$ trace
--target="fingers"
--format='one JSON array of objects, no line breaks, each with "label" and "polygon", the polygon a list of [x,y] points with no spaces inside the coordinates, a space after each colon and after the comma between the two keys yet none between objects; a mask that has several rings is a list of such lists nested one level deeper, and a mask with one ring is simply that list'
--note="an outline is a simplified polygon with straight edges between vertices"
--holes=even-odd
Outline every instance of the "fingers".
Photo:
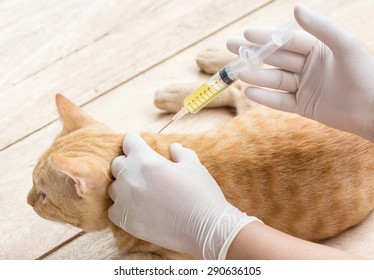
[{"label": "fingers", "polygon": [[228,50],[232,52],[232,53],[239,54],[239,47],[242,46],[247,46],[249,47],[254,44],[250,44],[247,40],[239,38],[234,38],[236,39],[230,39],[226,42],[226,46]]},{"label": "fingers", "polygon": [[141,137],[139,133],[135,132],[129,132],[125,137],[123,141],[123,148],[124,154],[128,156],[130,152],[134,152],[139,154],[150,153],[154,154],[155,152]]},{"label": "fingers", "polygon": [[174,162],[179,163],[183,162],[195,164],[200,162],[199,158],[198,157],[195,152],[190,149],[184,147],[180,144],[179,143],[175,143],[170,145],[170,151],[171,157]]},{"label": "fingers", "polygon": [[126,230],[128,215],[128,211],[126,207],[123,207],[119,206],[120,209],[117,209],[117,204],[113,204],[109,209],[108,211],[108,215],[110,219],[113,223],[119,227],[124,228],[122,229]]},{"label": "fingers", "polygon": [[[264,63],[270,65],[292,72],[299,73],[301,72],[304,65],[306,57],[303,55],[296,53],[280,49],[276,51],[272,54],[266,58],[265,57]],[[241,40],[229,40],[227,43],[227,47],[230,51],[234,53],[238,53],[239,46],[246,46],[253,47],[254,45],[247,42],[245,43]],[[258,45],[255,45],[254,49],[258,48]]]},{"label": "fingers", "polygon": [[[114,205],[113,205],[109,208],[108,213],[108,215],[111,221],[118,226],[119,224],[119,220],[116,214],[116,211],[114,209]],[[113,198],[112,199],[113,201]]]},{"label": "fingers", "polygon": [[[121,173],[126,169],[127,158],[124,156],[119,156],[114,159],[111,164],[111,169],[112,175],[116,178],[118,178]],[[113,201],[115,201],[117,197],[116,184],[117,181],[114,181],[111,185],[108,190],[108,193],[110,197]]]},{"label": "fingers", "polygon": [[108,191],[109,197],[115,202],[117,198],[117,192],[115,186],[114,187],[115,182],[109,187]]},{"label": "fingers", "polygon": [[111,164],[111,170],[112,174],[116,179],[119,176],[121,172],[125,169],[126,157],[124,156],[119,156],[114,159]]},{"label": "fingers", "polygon": [[305,64],[306,57],[300,54],[291,52],[289,51],[281,50],[277,50],[277,51],[270,55],[269,57],[265,58],[264,63],[265,63],[272,66],[286,70],[290,72],[299,73],[302,71],[303,67]]},{"label": "fingers", "polygon": [[291,93],[278,92],[269,90],[262,89],[260,88],[250,87],[245,90],[246,96],[250,99],[256,102],[275,109],[287,112],[295,113],[296,109],[296,95]]},{"label": "fingers", "polygon": [[297,81],[294,73],[278,69],[253,69],[248,67],[243,69],[239,73],[239,78],[243,81],[249,84],[255,85],[261,87],[265,87],[290,92],[296,92],[298,88]]},{"label": "fingers", "polygon": [[302,4],[297,4],[294,10],[294,14],[295,18],[301,27],[324,43],[334,52],[348,49],[350,52],[351,40],[347,36],[351,37],[351,35],[339,27],[327,18],[315,12]]},{"label": "fingers", "polygon": [[[303,55],[308,55],[310,51],[313,47],[316,41],[316,38],[309,34],[301,30],[297,30],[289,41],[280,48],[286,50],[297,53]],[[271,34],[278,29],[277,28],[261,27],[249,27],[244,32],[244,37],[249,41],[255,44],[263,45],[271,40]]]}]

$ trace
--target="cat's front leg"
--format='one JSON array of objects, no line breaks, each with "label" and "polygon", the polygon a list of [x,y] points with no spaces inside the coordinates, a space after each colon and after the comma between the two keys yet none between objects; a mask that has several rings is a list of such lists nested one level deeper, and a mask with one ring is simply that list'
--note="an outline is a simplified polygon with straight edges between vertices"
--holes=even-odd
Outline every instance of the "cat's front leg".
[{"label": "cat's front leg", "polygon": [[158,108],[167,112],[174,113],[178,111],[182,107],[184,98],[200,85],[197,83],[179,83],[175,84],[172,84],[162,89],[157,90],[155,94],[154,104]]}]

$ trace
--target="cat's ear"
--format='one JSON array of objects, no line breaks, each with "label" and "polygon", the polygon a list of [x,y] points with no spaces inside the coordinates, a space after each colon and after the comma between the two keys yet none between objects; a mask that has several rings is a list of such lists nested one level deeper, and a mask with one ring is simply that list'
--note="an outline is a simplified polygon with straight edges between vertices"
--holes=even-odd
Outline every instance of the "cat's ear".
[{"label": "cat's ear", "polygon": [[91,117],[79,107],[62,95],[57,93],[56,98],[56,105],[61,119],[63,123],[63,127],[62,136],[80,128],[99,123]]},{"label": "cat's ear", "polygon": [[49,161],[57,170],[67,175],[71,179],[68,184],[73,186],[78,196],[82,197],[89,191],[90,187],[90,175],[93,172],[88,161],[80,158],[72,158],[60,155],[55,154],[50,156]]}]

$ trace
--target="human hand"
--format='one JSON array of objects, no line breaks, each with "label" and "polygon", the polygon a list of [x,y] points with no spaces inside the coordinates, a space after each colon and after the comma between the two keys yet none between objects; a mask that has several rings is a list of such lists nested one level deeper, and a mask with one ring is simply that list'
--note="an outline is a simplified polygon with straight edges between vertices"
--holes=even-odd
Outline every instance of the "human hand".
[{"label": "human hand", "polygon": [[116,157],[112,163],[112,175],[118,179],[110,185],[109,194],[114,203],[109,210],[109,217],[117,225],[136,237],[169,249],[189,254],[197,258],[214,259],[224,259],[228,248],[232,241],[241,229],[250,222],[258,219],[254,217],[249,217],[227,202],[220,188],[192,150],[183,147],[179,144],[174,144],[170,146],[171,161],[161,156],[151,149],[137,133],[129,133],[124,140],[123,149],[126,156]]},{"label": "human hand", "polygon": [[[369,140],[374,141],[374,109],[373,105],[374,95],[374,58],[354,36],[338,27],[328,19],[316,13],[303,5],[297,5],[294,11],[296,20],[305,31],[298,30],[290,40],[280,49],[265,59],[265,63],[277,67],[277,69],[267,69],[255,70],[247,67],[239,73],[239,77],[242,81],[257,86],[269,88],[265,89],[254,87],[248,87],[245,92],[250,99],[258,103],[280,110],[299,114],[338,129],[357,134]],[[275,29],[263,28],[248,28],[245,32],[245,38],[252,43],[236,40],[228,41],[227,46],[231,51],[237,53],[240,44],[263,44]]]}]

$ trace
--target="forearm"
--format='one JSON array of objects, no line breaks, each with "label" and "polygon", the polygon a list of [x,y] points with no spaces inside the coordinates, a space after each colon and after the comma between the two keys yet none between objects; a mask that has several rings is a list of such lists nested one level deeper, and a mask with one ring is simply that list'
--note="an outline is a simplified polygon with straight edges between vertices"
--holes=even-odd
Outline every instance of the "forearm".
[{"label": "forearm", "polygon": [[358,256],[347,253],[333,248],[299,239],[281,232],[266,225],[258,222],[252,222],[242,229],[232,243],[227,254],[226,259],[362,259]]}]

